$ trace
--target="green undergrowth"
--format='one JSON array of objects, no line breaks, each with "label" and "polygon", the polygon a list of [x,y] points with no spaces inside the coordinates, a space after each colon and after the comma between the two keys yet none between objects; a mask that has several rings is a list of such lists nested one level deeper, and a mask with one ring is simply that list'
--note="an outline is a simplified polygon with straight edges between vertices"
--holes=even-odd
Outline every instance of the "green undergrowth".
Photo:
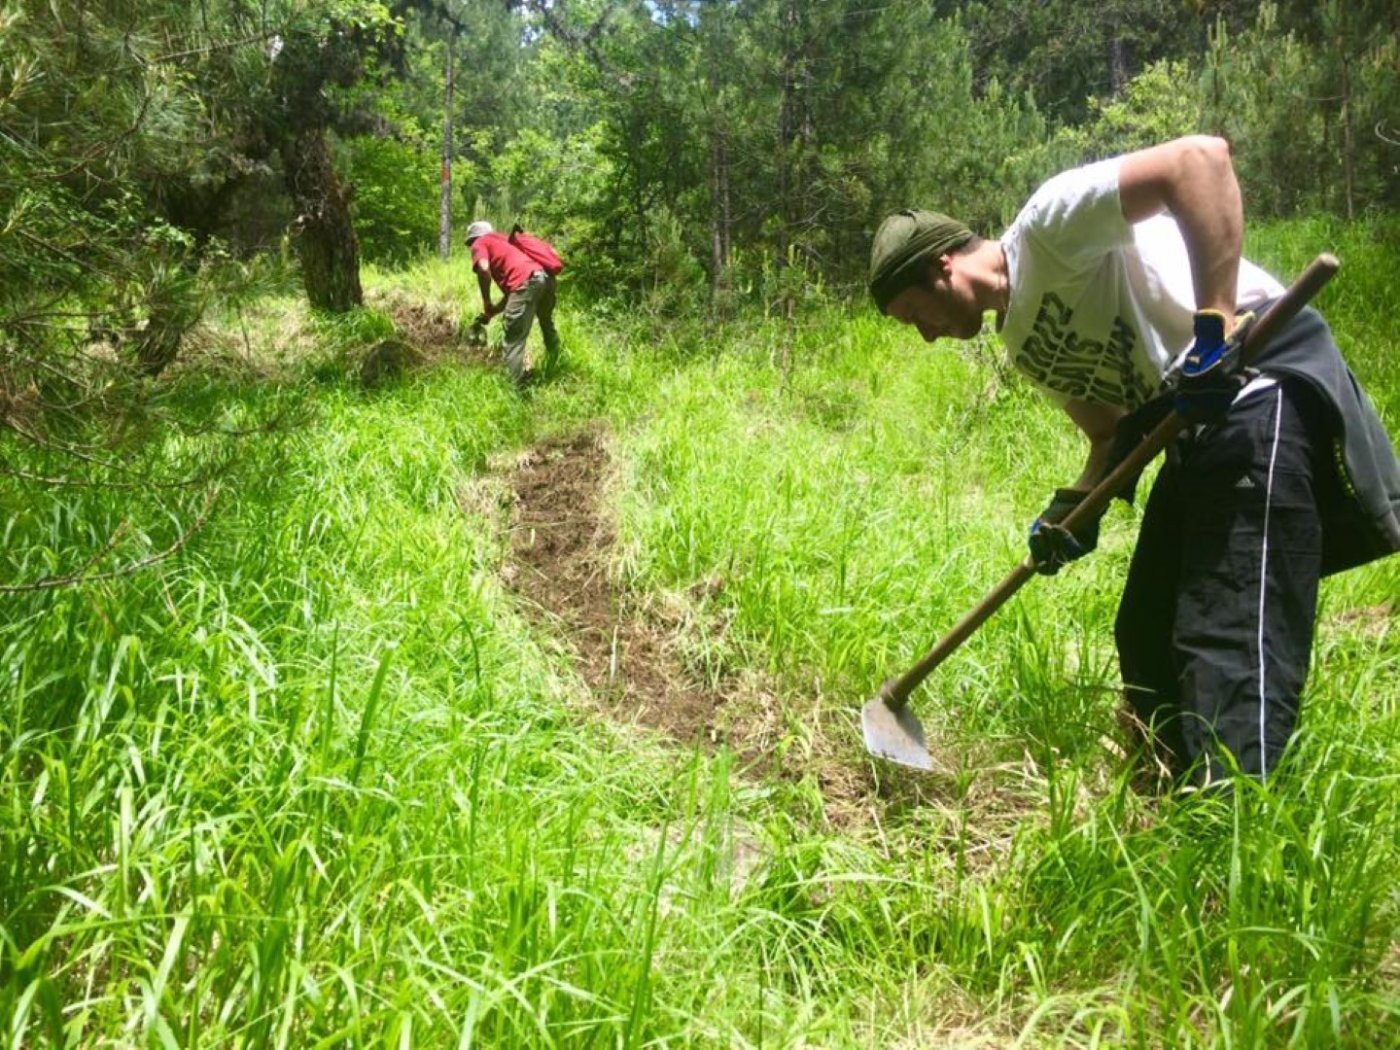
[{"label": "green undergrowth", "polygon": [[[1052,580],[1034,580],[914,696],[944,770],[928,778],[872,765],[858,742],[856,714],[881,679],[906,667],[1021,559],[1024,525],[1078,468],[1083,449],[1068,424],[1002,367],[991,342],[927,347],[860,307],[787,322],[756,317],[703,326],[582,308],[565,287],[560,312],[567,352],[563,374],[521,396],[497,373],[448,357],[371,391],[356,382],[356,353],[385,334],[385,311],[330,324],[273,301],[219,322],[208,358],[167,381],[145,441],[104,466],[10,444],[3,493],[4,571],[0,604],[0,1016],[10,1045],[787,1046],[1369,1046],[1400,1021],[1397,915],[1400,558],[1327,580],[1303,727],[1285,771],[1227,797],[1148,801],[1134,794],[1111,758],[1116,681],[1111,625],[1139,511],[1116,505],[1097,553]],[[791,777],[740,777],[730,756],[683,749],[591,715],[562,639],[529,620],[502,580],[508,517],[479,488],[532,442],[599,420],[609,428],[614,471],[604,495],[619,532],[610,572],[621,586],[688,605],[678,645],[686,664],[721,685],[761,675]],[[1379,232],[1294,225],[1261,231],[1250,251],[1284,274],[1331,247],[1347,266],[1321,304],[1394,434],[1400,414],[1393,298],[1373,271],[1396,254]],[[428,264],[368,282],[457,317],[476,290],[464,268]],[[854,770],[874,785],[855,821],[828,822],[821,797],[825,771]]]}]

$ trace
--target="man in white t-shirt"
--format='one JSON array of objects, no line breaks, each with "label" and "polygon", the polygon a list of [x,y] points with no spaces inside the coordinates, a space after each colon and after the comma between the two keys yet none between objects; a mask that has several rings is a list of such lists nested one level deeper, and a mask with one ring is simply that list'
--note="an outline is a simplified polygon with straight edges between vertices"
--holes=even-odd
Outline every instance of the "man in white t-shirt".
[{"label": "man in white t-shirt", "polygon": [[1057,492],[1030,530],[1029,545],[1038,569],[1048,574],[1095,548],[1098,522],[1071,533],[1057,525],[1116,462],[1115,440],[1165,403],[1196,423],[1170,454],[1150,497],[1115,629],[1128,709],[1152,752],[1177,782],[1219,780],[1234,769],[1263,778],[1277,764],[1294,729],[1309,661],[1319,576],[1400,550],[1400,468],[1374,410],[1342,361],[1320,316],[1308,309],[1271,342],[1254,370],[1242,371],[1232,333],[1237,321],[1283,292],[1277,280],[1242,258],[1243,206],[1227,143],[1215,137],[1192,136],[1060,174],[1038,189],[999,241],[983,240],[958,221],[933,212],[905,211],[885,219],[872,245],[870,284],[878,308],[932,340],[974,338],[992,311],[1013,365],[1064,410],[1089,440],[1081,476]]}]

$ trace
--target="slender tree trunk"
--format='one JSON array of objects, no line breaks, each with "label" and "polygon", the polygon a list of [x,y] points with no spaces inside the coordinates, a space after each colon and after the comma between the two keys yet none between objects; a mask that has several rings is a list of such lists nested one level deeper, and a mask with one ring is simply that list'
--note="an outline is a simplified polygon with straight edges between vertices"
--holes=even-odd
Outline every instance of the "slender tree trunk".
[{"label": "slender tree trunk", "polygon": [[717,299],[730,285],[729,272],[732,243],[732,216],[729,175],[730,163],[727,132],[716,131],[711,150],[711,229],[712,299]]},{"label": "slender tree trunk", "polygon": [[801,232],[811,221],[812,188],[809,184],[816,137],[812,100],[814,96],[812,46],[805,5],[809,0],[786,0],[783,11],[783,87],[780,114],[779,212],[781,216],[778,265],[781,270],[791,264],[795,249],[801,248]]},{"label": "slender tree trunk", "polygon": [[728,131],[721,94],[721,87],[715,66],[711,64],[707,77],[707,85],[712,99],[716,100],[716,110],[712,115],[710,123],[710,177],[711,269],[711,298],[716,301],[728,284],[729,248],[730,231]]},{"label": "slender tree trunk", "polygon": [[777,234],[777,267],[780,271],[787,266],[791,233],[790,227],[793,210],[794,172],[798,119],[798,4],[801,0],[787,0],[782,12],[783,27],[782,84],[779,117],[779,139],[777,185],[779,200],[779,213],[782,217]]},{"label": "slender tree trunk", "polygon": [[721,209],[722,163],[722,147],[716,132],[711,144],[711,164],[710,179],[711,201],[711,299],[717,299],[724,284],[725,266]]},{"label": "slender tree trunk", "polygon": [[344,312],[362,304],[363,297],[358,268],[358,244],[348,207],[353,192],[343,184],[335,172],[324,127],[314,126],[299,131],[284,144],[282,154],[286,184],[297,214],[295,240],[308,299],[313,308],[333,312]]},{"label": "slender tree trunk", "polygon": [[1110,70],[1112,95],[1116,98],[1122,97],[1126,92],[1132,76],[1131,45],[1122,37],[1121,30],[1115,29],[1110,41]]},{"label": "slender tree trunk", "polygon": [[451,192],[452,186],[454,80],[454,55],[457,35],[455,28],[449,37],[446,60],[446,78],[441,183],[440,223],[439,234],[439,257],[445,260],[450,257],[451,249],[452,215]]},{"label": "slender tree trunk", "polygon": [[721,177],[720,192],[720,209],[723,257],[725,262],[726,270],[732,257],[733,219],[730,174],[730,164],[729,141],[727,135],[723,142],[723,163],[720,170]]},{"label": "slender tree trunk", "polygon": [[1343,48],[1341,56],[1341,89],[1340,112],[1342,143],[1344,207],[1347,220],[1354,221],[1355,214],[1356,148],[1352,116],[1352,93],[1350,56]]},{"label": "slender tree trunk", "polygon": [[[651,233],[645,189],[645,167],[642,155],[643,130],[638,127],[636,119],[629,119],[629,146],[626,165],[622,171],[628,186],[628,194],[633,212],[637,241],[643,258],[649,257]],[[660,279],[659,273],[654,273],[653,288]]]}]

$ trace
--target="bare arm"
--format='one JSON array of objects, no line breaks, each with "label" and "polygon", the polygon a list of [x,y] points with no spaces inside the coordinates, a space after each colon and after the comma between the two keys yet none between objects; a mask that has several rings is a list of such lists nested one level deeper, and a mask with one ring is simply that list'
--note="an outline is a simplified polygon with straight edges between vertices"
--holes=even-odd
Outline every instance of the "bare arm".
[{"label": "bare arm", "polygon": [[488,269],[478,269],[477,274],[480,292],[483,304],[483,311],[488,319],[495,314],[491,299],[491,278]]},{"label": "bare arm", "polygon": [[1125,219],[1134,223],[1164,211],[1171,214],[1182,231],[1190,261],[1198,309],[1220,310],[1231,324],[1234,314],[1243,229],[1243,207],[1228,143],[1217,137],[1200,135],[1181,138],[1125,156],[1119,174],[1120,202]]},{"label": "bare arm", "polygon": [[1070,487],[1076,490],[1089,491],[1104,477],[1118,422],[1127,412],[1118,406],[1080,401],[1070,401],[1064,406],[1066,412],[1090,441],[1090,450],[1081,475]]}]

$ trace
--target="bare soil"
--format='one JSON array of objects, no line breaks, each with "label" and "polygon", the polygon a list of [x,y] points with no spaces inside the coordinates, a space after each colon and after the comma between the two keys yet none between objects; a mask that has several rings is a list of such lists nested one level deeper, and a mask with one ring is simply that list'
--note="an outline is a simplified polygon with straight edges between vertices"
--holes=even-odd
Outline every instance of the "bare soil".
[{"label": "bare soil", "polygon": [[521,454],[497,483],[510,488],[510,555],[504,578],[527,602],[542,628],[570,648],[593,705],[608,717],[653,730],[684,745],[714,749],[724,744],[738,757],[741,775],[802,785],[819,793],[823,819],[846,831],[880,834],[886,820],[910,809],[943,816],[929,820],[929,846],[958,852],[967,871],[996,866],[1005,856],[1016,826],[1044,795],[1035,769],[1001,760],[979,747],[946,748],[931,741],[939,774],[917,774],[869,759],[859,737],[858,710],[865,697],[831,696],[819,680],[783,691],[763,674],[750,670],[725,673],[716,686],[683,659],[684,643],[700,615],[693,600],[724,584],[707,580],[674,600],[630,591],[609,576],[616,531],[608,513],[606,495],[612,471],[606,431],[598,426],[548,440]]},{"label": "bare soil", "polygon": [[577,655],[579,671],[596,699],[617,717],[659,730],[684,743],[716,744],[722,736],[715,719],[726,698],[691,679],[684,671],[662,624],[651,622],[630,598],[610,583],[607,571],[615,532],[599,506],[608,460],[597,431],[588,430],[544,443],[526,453],[518,463],[513,477],[514,511],[510,540],[515,586],[563,634]]},{"label": "bare soil", "polygon": [[725,743],[748,775],[796,780],[814,776],[827,818],[842,824],[866,820],[878,790],[868,764],[833,723],[840,713],[828,714],[819,703],[809,714],[802,746],[793,746],[793,728],[773,685],[756,673],[731,674],[717,686],[706,683],[696,669],[687,667],[680,653],[687,616],[616,585],[608,576],[615,533],[602,499],[610,469],[605,433],[595,428],[543,442],[520,457],[512,474],[511,583],[529,601],[542,625],[566,641],[596,705],[611,717],[658,731],[682,744],[712,749]]},{"label": "bare soil", "polygon": [[497,357],[484,342],[474,342],[469,327],[464,327],[451,310],[410,298],[402,293],[388,292],[375,295],[370,304],[386,312],[393,321],[399,338],[419,355],[418,365],[435,362],[445,358],[465,361],[488,366],[497,361]]}]

